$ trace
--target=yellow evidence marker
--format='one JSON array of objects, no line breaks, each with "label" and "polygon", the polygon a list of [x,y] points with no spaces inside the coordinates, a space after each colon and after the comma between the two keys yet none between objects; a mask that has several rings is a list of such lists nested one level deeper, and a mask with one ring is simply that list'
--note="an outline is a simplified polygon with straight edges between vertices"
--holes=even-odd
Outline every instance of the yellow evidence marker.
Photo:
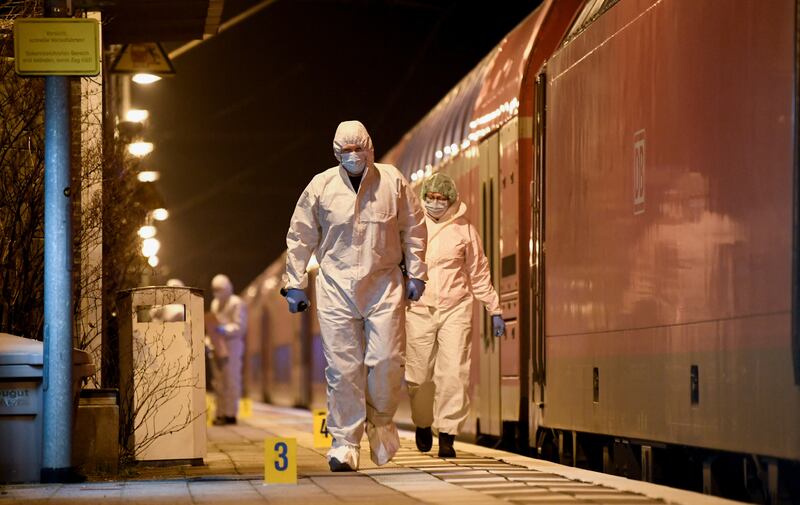
[{"label": "yellow evidence marker", "polygon": [[323,409],[315,409],[313,412],[313,426],[314,448],[327,448],[331,447],[332,439],[327,429],[327,410]]},{"label": "yellow evidence marker", "polygon": [[214,395],[210,394],[206,394],[206,422],[207,426],[212,426],[214,420],[216,416],[216,403]]},{"label": "yellow evidence marker", "polygon": [[242,398],[239,400],[238,411],[238,416],[242,419],[250,419],[253,415],[253,404],[252,399],[248,398]]},{"label": "yellow evidence marker", "polygon": [[297,484],[296,439],[292,438],[269,437],[265,439],[265,465],[264,484]]}]

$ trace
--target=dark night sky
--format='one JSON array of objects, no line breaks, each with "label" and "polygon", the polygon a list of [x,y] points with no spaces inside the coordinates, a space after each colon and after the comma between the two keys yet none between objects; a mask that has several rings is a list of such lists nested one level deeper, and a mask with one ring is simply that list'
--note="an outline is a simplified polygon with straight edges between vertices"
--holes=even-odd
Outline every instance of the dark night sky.
[{"label": "dark night sky", "polygon": [[[157,145],[147,164],[162,175],[157,184],[171,212],[170,220],[159,224],[161,282],[168,277],[179,277],[188,284],[207,289],[213,274],[228,273],[239,292],[285,249],[285,233],[297,198],[313,175],[336,164],[331,145],[336,126],[341,120],[360,119],[371,133],[378,159],[412,127],[521,20],[535,8],[539,1],[502,0],[493,2],[369,0],[338,1],[281,0],[240,24],[207,41],[174,61],[177,75],[148,87],[134,85],[132,106],[151,110],[147,136]],[[254,0],[226,0],[225,18],[259,2]]]}]

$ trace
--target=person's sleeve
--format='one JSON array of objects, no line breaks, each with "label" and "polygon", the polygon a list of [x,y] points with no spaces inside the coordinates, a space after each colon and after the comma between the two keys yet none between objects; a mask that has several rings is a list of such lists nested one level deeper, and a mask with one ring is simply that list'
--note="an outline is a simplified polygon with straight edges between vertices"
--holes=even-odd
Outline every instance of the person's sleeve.
[{"label": "person's sleeve", "polygon": [[425,262],[425,255],[427,243],[427,230],[423,211],[419,202],[405,179],[399,178],[399,191],[398,220],[406,270],[408,277],[427,281],[427,266]]},{"label": "person's sleeve", "polygon": [[481,239],[473,225],[468,224],[468,241],[466,253],[466,260],[472,291],[476,299],[483,303],[487,311],[492,315],[502,315],[502,310],[500,306],[498,295],[492,284],[490,270],[488,260],[484,253]]},{"label": "person's sleeve", "polygon": [[286,241],[287,245],[286,276],[286,289],[305,289],[308,284],[307,266],[319,243],[321,235],[321,229],[318,219],[318,196],[314,190],[314,180],[304,191],[299,199],[291,219]]},{"label": "person's sleeve", "polygon": [[247,307],[244,301],[240,299],[234,308],[233,321],[224,325],[226,335],[233,337],[240,337],[245,334],[247,323]]}]

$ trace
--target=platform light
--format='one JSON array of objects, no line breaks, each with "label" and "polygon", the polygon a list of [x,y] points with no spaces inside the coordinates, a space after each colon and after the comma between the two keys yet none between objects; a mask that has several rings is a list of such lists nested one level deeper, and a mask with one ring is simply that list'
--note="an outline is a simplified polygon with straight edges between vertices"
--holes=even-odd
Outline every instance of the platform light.
[{"label": "platform light", "polygon": [[152,267],[154,268],[158,266],[159,262],[159,257],[155,255],[151,255],[153,256],[148,257],[148,264]]},{"label": "platform light", "polygon": [[411,178],[412,182],[415,182],[418,178],[417,173],[415,172],[411,174]]},{"label": "platform light", "polygon": [[269,277],[265,279],[262,285],[262,291],[268,292],[272,290],[276,287],[278,286],[279,282],[278,278],[275,276],[271,277]]},{"label": "platform light", "polygon": [[128,145],[128,151],[132,156],[142,157],[147,155],[151,153],[154,149],[153,143],[147,142],[135,142]]},{"label": "platform light", "polygon": [[152,216],[155,220],[160,221],[164,221],[169,218],[169,213],[167,209],[163,208],[157,208],[152,211]]},{"label": "platform light", "polygon": [[148,85],[161,80],[161,77],[153,74],[143,73],[136,73],[132,78],[133,81],[138,84]]},{"label": "platform light", "polygon": [[437,150],[435,153],[436,160],[437,159],[441,159],[443,156],[443,154],[441,150]]},{"label": "platform light", "polygon": [[125,116],[125,120],[130,122],[139,123],[146,121],[149,117],[149,111],[142,109],[131,109],[126,112]]},{"label": "platform light", "polygon": [[160,241],[155,238],[148,238],[143,241],[142,248],[142,255],[148,258],[157,254],[160,248]]},{"label": "platform light", "polygon": [[149,225],[145,225],[139,228],[138,233],[139,237],[146,239],[153,238],[156,234],[156,230],[155,226]]},{"label": "platform light", "polygon": [[149,183],[150,182],[154,182],[160,179],[160,173],[156,171],[142,171],[137,174],[137,179],[141,182]]}]

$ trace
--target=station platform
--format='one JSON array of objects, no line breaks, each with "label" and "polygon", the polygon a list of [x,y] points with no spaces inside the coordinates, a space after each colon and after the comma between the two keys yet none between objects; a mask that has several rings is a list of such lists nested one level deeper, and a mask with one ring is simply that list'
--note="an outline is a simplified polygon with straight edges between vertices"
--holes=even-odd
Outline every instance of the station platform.
[{"label": "station platform", "polygon": [[[413,433],[401,430],[402,447],[392,462],[379,468],[370,461],[366,437],[362,443],[361,467],[358,472],[330,473],[325,456],[326,449],[314,449],[311,412],[255,403],[252,416],[234,425],[208,428],[208,453],[204,466],[136,466],[119,480],[90,482],[79,484],[29,484],[0,486],[0,504],[139,504],[157,505],[210,504],[218,505],[279,504],[327,505],[346,504],[410,505],[417,504],[466,505],[550,504],[637,505],[679,504],[718,505],[738,503],[732,501],[584,470],[457,441],[455,445],[458,458],[438,459],[435,439],[433,451],[423,454],[416,450]],[[264,438],[273,436],[292,437],[297,439],[297,484],[264,484]]]}]

